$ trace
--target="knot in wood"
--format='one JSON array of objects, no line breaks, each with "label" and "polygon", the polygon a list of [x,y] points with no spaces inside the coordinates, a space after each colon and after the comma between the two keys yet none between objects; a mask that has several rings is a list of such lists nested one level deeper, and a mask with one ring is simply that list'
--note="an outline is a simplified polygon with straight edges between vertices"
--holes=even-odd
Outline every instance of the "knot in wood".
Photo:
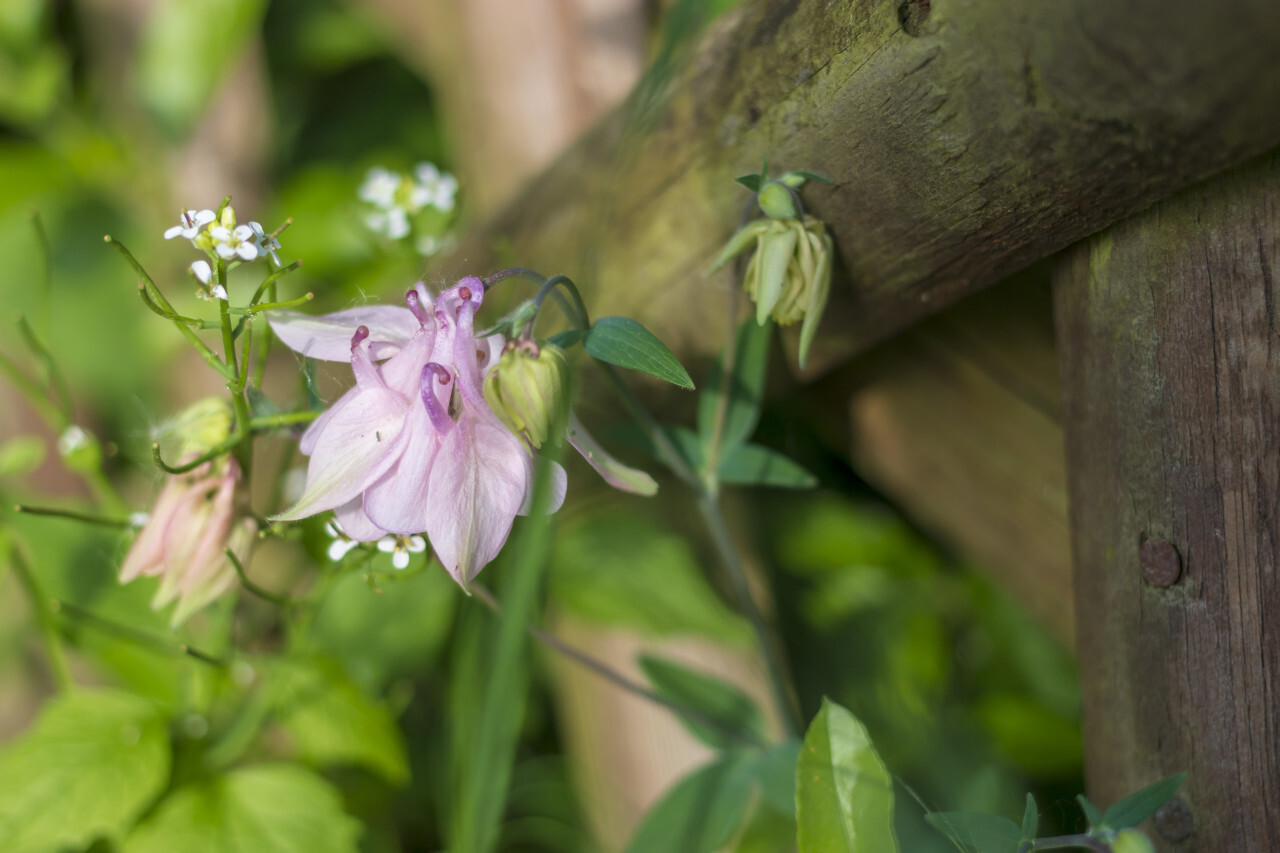
[{"label": "knot in wood", "polygon": [[1181,573],[1181,562],[1179,554],[1175,546],[1167,540],[1159,539],[1149,539],[1142,543],[1140,550],[1140,565],[1143,576],[1153,587],[1168,588],[1179,580]]},{"label": "knot in wood", "polygon": [[1186,839],[1191,833],[1194,827],[1194,818],[1190,808],[1180,797],[1175,797],[1157,811],[1154,817],[1155,828],[1160,836],[1166,841],[1177,842]]}]

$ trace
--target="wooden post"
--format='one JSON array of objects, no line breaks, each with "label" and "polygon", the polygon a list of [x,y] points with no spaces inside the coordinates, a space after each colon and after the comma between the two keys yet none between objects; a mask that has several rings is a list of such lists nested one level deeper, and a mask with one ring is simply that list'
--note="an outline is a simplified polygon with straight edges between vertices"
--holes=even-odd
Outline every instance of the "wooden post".
[{"label": "wooden post", "polygon": [[1280,156],[1275,155],[1181,193],[1069,249],[1054,272],[1076,588],[1077,630],[1083,692],[1087,784],[1101,807],[1171,772],[1190,772],[1181,797],[1155,817],[1153,834],[1160,850],[1271,853],[1280,849],[1280,626],[1280,297],[1271,267],[1280,251]]}]

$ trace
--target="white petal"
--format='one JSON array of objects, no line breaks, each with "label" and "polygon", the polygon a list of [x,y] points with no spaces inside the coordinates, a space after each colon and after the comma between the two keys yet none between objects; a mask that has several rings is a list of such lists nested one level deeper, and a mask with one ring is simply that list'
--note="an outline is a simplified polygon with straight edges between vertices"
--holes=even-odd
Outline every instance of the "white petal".
[{"label": "white petal", "polygon": [[212,275],[212,270],[210,264],[204,260],[197,260],[191,265],[190,270],[195,277],[203,284],[208,284]]},{"label": "white petal", "polygon": [[219,284],[213,287],[211,291],[212,295],[221,300],[228,301],[228,295],[225,287]]},{"label": "white petal", "polygon": [[377,541],[376,546],[379,552],[390,553],[396,550],[396,540],[392,537],[388,536]]},{"label": "white petal", "polygon": [[250,261],[256,259],[259,253],[256,244],[249,242],[242,242],[235,251],[243,260]]},{"label": "white petal", "polygon": [[410,559],[409,553],[403,550],[396,550],[392,557],[392,561],[393,567],[399,570],[403,570],[408,566]]},{"label": "white petal", "polygon": [[174,226],[168,229],[164,233],[164,239],[168,240],[183,234],[185,230],[181,224],[177,226]]},{"label": "white petal", "polygon": [[425,550],[426,545],[423,537],[418,535],[413,535],[408,538],[407,543],[407,550],[411,553],[419,553]]},{"label": "white petal", "polygon": [[422,325],[408,308],[391,305],[369,305],[325,315],[312,315],[286,310],[277,310],[266,312],[272,329],[285,345],[305,356],[320,360],[349,362],[351,358],[351,338],[359,326],[366,326],[370,331],[370,337],[374,344],[371,348],[372,355],[380,360],[397,352],[412,339]]},{"label": "white petal", "polygon": [[225,260],[229,260],[235,256],[236,250],[227,243],[225,242],[217,243],[216,251],[219,256]]}]

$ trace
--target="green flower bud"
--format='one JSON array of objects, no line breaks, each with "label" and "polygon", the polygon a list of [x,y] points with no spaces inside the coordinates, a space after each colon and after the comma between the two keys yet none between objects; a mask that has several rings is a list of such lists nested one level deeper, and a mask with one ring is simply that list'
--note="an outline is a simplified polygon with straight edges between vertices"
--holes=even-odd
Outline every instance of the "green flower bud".
[{"label": "green flower bud", "polygon": [[812,217],[803,220],[773,220],[757,238],[757,250],[749,262],[745,275],[745,288],[757,306],[757,320],[762,324],[769,315],[781,326],[803,320],[799,350],[799,363],[802,368],[830,291],[832,242],[822,222]]},{"label": "green flower bud", "polygon": [[491,408],[512,432],[522,437],[534,448],[539,448],[549,438],[559,444],[569,412],[570,380],[566,356],[558,346],[528,340],[516,340],[508,343],[495,366],[486,377],[483,389],[485,397]]},{"label": "green flower bud", "polygon": [[796,204],[791,192],[783,185],[775,181],[767,184],[760,192],[757,200],[760,207],[765,214],[774,220],[791,219],[797,218],[798,213]]},{"label": "green flower bud", "polygon": [[103,457],[101,444],[95,436],[76,425],[71,425],[59,436],[57,444],[59,453],[68,469],[81,474],[89,473],[99,470]]},{"label": "green flower bud", "polygon": [[1146,835],[1136,829],[1127,829],[1120,831],[1111,843],[1111,850],[1115,853],[1155,853],[1154,845]]},{"label": "green flower bud", "polygon": [[158,438],[166,444],[172,443],[177,449],[176,454],[179,458],[202,455],[223,442],[229,437],[232,428],[233,414],[229,401],[220,397],[208,397],[194,403],[176,415],[162,426]]}]

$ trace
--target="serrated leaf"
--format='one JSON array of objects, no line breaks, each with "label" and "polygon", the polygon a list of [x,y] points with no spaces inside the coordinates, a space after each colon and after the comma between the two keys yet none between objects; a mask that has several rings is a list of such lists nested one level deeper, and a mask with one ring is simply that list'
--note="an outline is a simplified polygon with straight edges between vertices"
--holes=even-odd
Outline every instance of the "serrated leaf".
[{"label": "serrated leaf", "polygon": [[284,729],[290,733],[302,758],[319,765],[360,765],[383,776],[388,782],[398,785],[408,781],[409,771],[403,736],[385,704],[374,701],[348,679],[336,661],[317,659],[301,665],[287,666],[282,673],[280,722]]},{"label": "serrated leaf", "polygon": [[596,321],[585,335],[584,348],[592,357],[610,364],[643,372],[689,390],[695,387],[686,370],[661,341],[638,322],[625,317],[606,317]]},{"label": "serrated leaf", "polygon": [[898,846],[893,826],[893,794],[891,777],[875,750],[864,726],[847,709],[825,698],[822,707],[808,729],[796,767],[798,843],[799,853],[896,853]]},{"label": "serrated leaf", "polygon": [[1100,825],[1117,830],[1136,827],[1173,798],[1185,779],[1187,773],[1178,773],[1162,779],[1123,799],[1109,807],[1102,816]]},{"label": "serrated leaf", "polygon": [[789,739],[773,746],[761,753],[756,764],[755,771],[763,800],[778,812],[794,820],[796,812],[796,769],[801,750],[801,742],[795,738]]},{"label": "serrated leaf", "polygon": [[0,753],[0,848],[9,853],[45,853],[65,847],[84,848],[97,837],[120,838],[167,784],[171,759],[167,723],[155,703],[132,694],[107,690],[77,690],[49,701],[31,731]]},{"label": "serrated leaf", "polygon": [[18,477],[23,476],[38,468],[45,458],[47,448],[43,439],[35,435],[23,435],[10,439],[0,446],[0,477]]},{"label": "serrated leaf", "polygon": [[1082,794],[1078,794],[1076,799],[1085,815],[1091,829],[1102,825],[1102,816],[1100,810]]},{"label": "serrated leaf", "polygon": [[343,811],[339,793],[321,777],[297,765],[271,764],[242,768],[178,789],[163,802],[153,816],[135,830],[122,846],[122,853],[173,853],[179,851],[214,853],[357,853],[360,824]]},{"label": "serrated leaf", "polygon": [[644,655],[638,661],[655,692],[674,703],[697,712],[701,717],[676,712],[687,729],[702,742],[716,749],[726,749],[766,738],[764,717],[756,703],[738,688],[704,672],[700,672],[660,658]]},{"label": "serrated leaf", "polygon": [[1015,853],[1021,842],[1020,827],[1010,819],[996,815],[974,812],[932,812],[925,815],[928,823],[959,845],[967,853]]},{"label": "serrated leaf", "polygon": [[1032,841],[1036,838],[1038,830],[1038,808],[1033,795],[1028,793],[1026,799],[1026,804],[1022,824],[1020,842]]},{"label": "serrated leaf", "polygon": [[735,178],[735,181],[753,192],[759,192],[762,180],[761,174],[750,174]]},{"label": "serrated leaf", "polygon": [[739,828],[745,817],[751,794],[753,756],[746,753],[728,753],[723,758],[688,775],[673,787],[643,818],[625,853],[711,853],[721,848]]},{"label": "serrated leaf", "polygon": [[772,324],[761,325],[749,319],[739,328],[735,341],[735,353],[731,380],[726,388],[723,375],[723,357],[714,364],[700,397],[697,417],[698,429],[704,448],[710,447],[717,412],[722,397],[727,396],[723,426],[721,431],[719,455],[723,456],[726,452],[748,440],[754,432],[759,419],[764,387]]},{"label": "serrated leaf", "polygon": [[721,482],[727,484],[803,489],[817,486],[816,477],[784,455],[760,445],[746,444],[734,448],[723,457],[717,473]]}]

